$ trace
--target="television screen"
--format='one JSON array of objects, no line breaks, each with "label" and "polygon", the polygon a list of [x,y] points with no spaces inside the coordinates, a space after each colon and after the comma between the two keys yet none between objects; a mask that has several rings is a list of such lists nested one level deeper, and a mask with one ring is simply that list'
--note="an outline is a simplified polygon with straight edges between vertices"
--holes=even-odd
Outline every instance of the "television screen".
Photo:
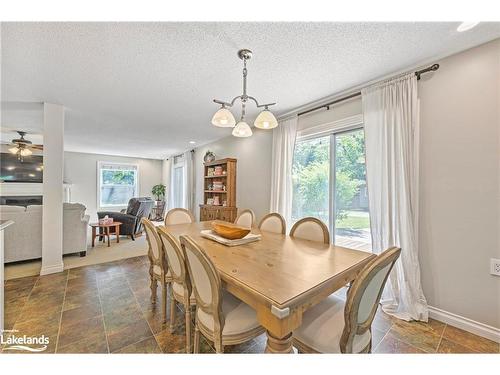
[{"label": "television screen", "polygon": [[22,162],[19,161],[16,155],[9,153],[0,153],[0,181],[5,182],[18,182],[43,183],[43,156],[34,155],[26,156]]}]

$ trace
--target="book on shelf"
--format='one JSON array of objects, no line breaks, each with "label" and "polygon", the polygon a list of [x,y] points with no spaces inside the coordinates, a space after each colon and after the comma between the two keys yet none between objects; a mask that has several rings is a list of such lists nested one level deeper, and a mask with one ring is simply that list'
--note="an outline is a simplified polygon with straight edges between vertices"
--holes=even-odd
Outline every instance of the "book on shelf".
[{"label": "book on shelf", "polygon": [[222,171],[223,172],[222,166],[216,166],[214,169],[214,175],[217,176],[221,176],[223,175]]},{"label": "book on shelf", "polygon": [[212,190],[218,191],[222,191],[224,188],[222,181],[214,181],[212,186]]}]

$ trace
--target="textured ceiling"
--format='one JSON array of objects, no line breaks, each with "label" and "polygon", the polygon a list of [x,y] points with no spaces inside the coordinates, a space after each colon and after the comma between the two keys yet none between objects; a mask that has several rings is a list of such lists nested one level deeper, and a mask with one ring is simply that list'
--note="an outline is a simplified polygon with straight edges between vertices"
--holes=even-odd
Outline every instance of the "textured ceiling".
[{"label": "textured ceiling", "polygon": [[[251,48],[255,55],[248,65],[248,92],[262,102],[278,101],[275,113],[283,113],[296,107],[423,61],[445,56],[500,37],[500,23],[484,23],[465,33],[456,32],[457,23],[2,23],[2,102],[55,102],[67,107],[65,146],[66,150],[159,158],[187,149],[191,140],[201,144],[230,134],[230,129],[219,129],[210,125],[211,116],[217,108],[212,98],[229,99],[241,93],[241,62],[235,54],[239,48]],[[5,123],[2,117],[2,126],[13,128],[23,124]],[[251,123],[257,113],[250,109],[248,118]]]}]

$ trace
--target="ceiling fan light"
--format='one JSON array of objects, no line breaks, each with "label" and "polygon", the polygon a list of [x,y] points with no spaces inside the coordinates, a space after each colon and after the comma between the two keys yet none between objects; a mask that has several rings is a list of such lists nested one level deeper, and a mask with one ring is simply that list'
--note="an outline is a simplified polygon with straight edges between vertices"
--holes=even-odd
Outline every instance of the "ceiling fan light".
[{"label": "ceiling fan light", "polygon": [[25,157],[23,156],[30,156],[32,153],[32,151],[26,148],[23,149],[22,148],[20,152],[21,156]]},{"label": "ceiling fan light", "polygon": [[17,154],[18,150],[18,147],[11,147],[13,148],[9,148],[8,151],[13,154]]},{"label": "ceiling fan light", "polygon": [[214,126],[221,127],[233,127],[236,123],[235,119],[233,115],[227,108],[223,107],[222,107],[215,113],[211,121]]},{"label": "ceiling fan light", "polygon": [[265,109],[257,116],[257,117],[254,123],[254,126],[261,129],[272,129],[278,126],[278,123],[275,117],[269,110]]},{"label": "ceiling fan light", "polygon": [[232,132],[232,135],[236,137],[248,137],[252,136],[253,133],[251,129],[247,123],[243,121],[240,121],[234,128]]}]

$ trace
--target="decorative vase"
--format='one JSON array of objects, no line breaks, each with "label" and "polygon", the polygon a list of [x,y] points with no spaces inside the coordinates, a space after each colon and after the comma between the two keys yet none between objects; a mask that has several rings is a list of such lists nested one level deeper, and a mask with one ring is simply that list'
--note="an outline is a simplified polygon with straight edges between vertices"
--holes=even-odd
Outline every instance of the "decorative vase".
[{"label": "decorative vase", "polygon": [[213,152],[209,151],[207,151],[204,157],[204,162],[211,162],[215,160],[215,154]]}]

